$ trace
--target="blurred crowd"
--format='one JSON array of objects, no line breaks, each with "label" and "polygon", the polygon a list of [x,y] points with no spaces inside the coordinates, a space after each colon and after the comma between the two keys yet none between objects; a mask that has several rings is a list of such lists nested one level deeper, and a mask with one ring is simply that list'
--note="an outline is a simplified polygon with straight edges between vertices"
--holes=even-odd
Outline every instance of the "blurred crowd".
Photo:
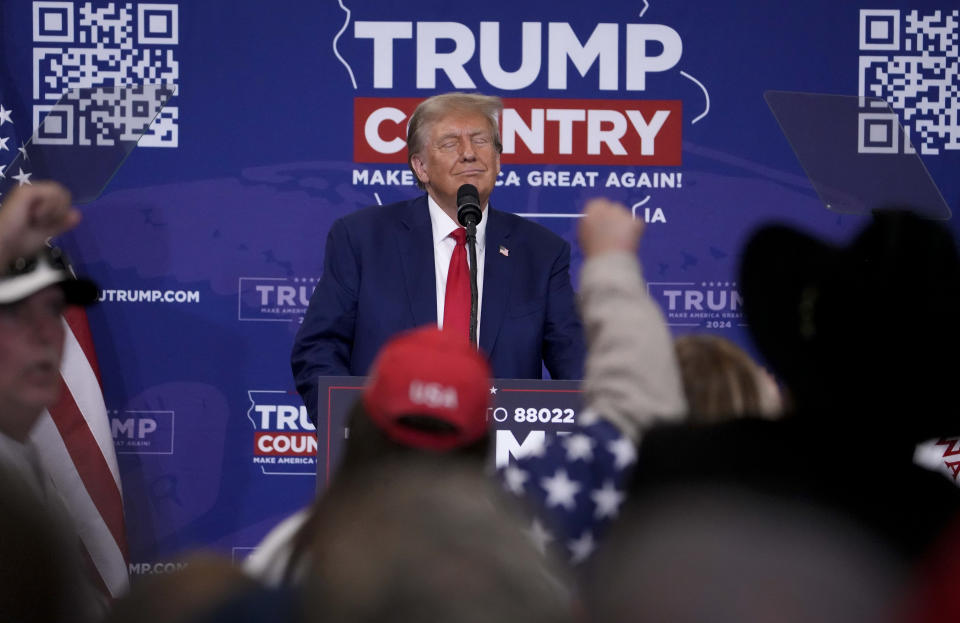
[{"label": "blurred crowd", "polygon": [[674,339],[644,280],[637,254],[645,228],[623,206],[603,199],[589,201],[578,231],[584,261],[578,292],[588,351],[576,429],[495,470],[487,415],[491,368],[470,343],[430,326],[397,335],[379,353],[362,396],[350,412],[343,462],[329,487],[309,506],[280,523],[240,567],[216,553],[196,552],[179,572],[137,580],[127,595],[106,604],[91,585],[71,521],[35,458],[28,434],[45,407],[57,400],[65,305],[88,305],[96,299],[96,285],[75,275],[63,255],[45,242],[80,220],[65,190],[52,182],[17,188],[0,207],[0,406],[0,488],[6,501],[0,540],[0,621],[312,622],[448,621],[857,622],[960,621],[960,490],[944,476],[914,464],[914,450],[921,441],[957,433],[952,355],[960,350],[960,263],[952,234],[941,225],[902,211],[878,211],[850,243],[837,247],[790,227],[771,225],[754,232],[743,249],[739,276],[746,320],[763,367],[736,344],[715,335],[691,334]]}]

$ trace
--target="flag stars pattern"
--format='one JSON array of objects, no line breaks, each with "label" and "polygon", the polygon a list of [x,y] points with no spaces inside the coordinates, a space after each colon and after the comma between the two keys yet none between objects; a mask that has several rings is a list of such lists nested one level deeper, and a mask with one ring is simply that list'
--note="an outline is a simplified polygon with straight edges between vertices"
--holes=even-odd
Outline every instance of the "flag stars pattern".
[{"label": "flag stars pattern", "polygon": [[505,489],[524,498],[536,518],[530,535],[545,547],[548,542],[575,563],[581,562],[591,555],[608,524],[617,517],[627,495],[626,490],[637,457],[634,443],[606,418],[598,417],[589,425],[584,425],[580,416],[590,412],[585,409],[578,416],[578,427],[568,435],[548,435],[536,453],[517,457],[499,472]]},{"label": "flag stars pattern", "polygon": [[635,462],[636,458],[636,451],[633,443],[628,437],[621,437],[618,439],[608,443],[608,449],[614,456],[615,466],[619,471]]},{"label": "flag stars pattern", "polygon": [[596,507],[594,515],[595,519],[615,518],[618,513],[619,507],[625,499],[625,494],[617,489],[610,480],[606,481],[601,489],[594,490],[590,495]]},{"label": "flag stars pattern", "polygon": [[581,487],[578,483],[570,479],[565,469],[562,468],[557,470],[553,476],[549,478],[545,478],[541,481],[541,485],[547,493],[546,504],[547,507],[561,506],[569,511],[573,511],[576,507],[575,496],[580,491]]},{"label": "flag stars pattern", "polygon": [[567,452],[567,460],[573,462],[578,460],[591,461],[593,457],[593,442],[588,436],[581,434],[573,434],[563,441]]},{"label": "flag stars pattern", "polygon": [[21,167],[18,175],[13,175],[12,178],[18,181],[18,185],[21,186],[25,184],[33,184],[29,180],[32,174],[28,172],[26,174]]},{"label": "flag stars pattern", "polygon": [[12,110],[6,108],[0,103],[0,126],[8,122],[13,124],[12,117],[11,119]]},{"label": "flag stars pattern", "polygon": [[503,475],[506,488],[515,495],[520,496],[524,494],[524,486],[529,477],[528,474],[514,465],[509,465],[504,471]]},{"label": "flag stars pattern", "polygon": [[571,563],[576,564],[581,563],[589,557],[593,552],[596,546],[591,531],[584,531],[582,535],[577,539],[570,541],[567,545],[571,553]]}]

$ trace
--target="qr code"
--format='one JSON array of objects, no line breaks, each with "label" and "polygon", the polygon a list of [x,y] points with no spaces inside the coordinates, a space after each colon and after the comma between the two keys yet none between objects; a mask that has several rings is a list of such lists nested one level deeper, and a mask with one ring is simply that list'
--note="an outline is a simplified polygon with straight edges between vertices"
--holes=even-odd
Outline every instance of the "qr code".
[{"label": "qr code", "polygon": [[[898,10],[860,10],[859,96],[884,99],[895,112],[881,112],[866,110],[860,113],[860,153],[909,153],[917,149],[923,154],[939,154],[943,150],[960,150],[960,26],[960,10],[938,11],[922,14],[915,10],[905,12]],[[905,137],[901,144],[897,120],[897,112],[903,120]]]},{"label": "qr code", "polygon": [[[178,107],[169,105],[168,97],[178,91],[179,65],[175,57],[178,40],[178,8],[177,4],[99,2],[35,1],[33,5],[33,113],[36,142],[49,144],[106,145],[115,137],[128,140],[143,132],[138,145],[152,147],[178,147]],[[94,93],[98,96],[61,98],[70,91],[76,94]],[[144,113],[154,119],[144,132],[142,120]],[[88,91],[89,87],[118,87],[115,91],[96,89]],[[56,116],[41,124],[41,119],[56,112]]]}]

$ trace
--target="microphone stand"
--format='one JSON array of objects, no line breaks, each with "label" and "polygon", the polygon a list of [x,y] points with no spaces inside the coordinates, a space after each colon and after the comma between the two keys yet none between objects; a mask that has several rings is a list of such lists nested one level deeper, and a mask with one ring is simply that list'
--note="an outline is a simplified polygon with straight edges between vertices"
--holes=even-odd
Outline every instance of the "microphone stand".
[{"label": "microphone stand", "polygon": [[471,296],[469,340],[477,348],[478,300],[479,296],[477,278],[476,229],[477,225],[483,219],[477,188],[471,184],[463,184],[457,190],[457,221],[466,229],[466,243],[469,250],[469,263]]},{"label": "microphone stand", "polygon": [[468,218],[465,226],[466,232],[466,243],[468,248],[471,298],[470,314],[469,335],[470,343],[477,347],[478,298],[477,257],[476,254],[476,224],[473,218]]}]

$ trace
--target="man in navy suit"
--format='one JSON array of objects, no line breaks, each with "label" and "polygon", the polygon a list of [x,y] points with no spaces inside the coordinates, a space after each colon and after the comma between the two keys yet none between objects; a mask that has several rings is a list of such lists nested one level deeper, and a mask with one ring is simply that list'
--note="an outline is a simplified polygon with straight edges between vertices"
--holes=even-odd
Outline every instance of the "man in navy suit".
[{"label": "man in navy suit", "polygon": [[499,98],[474,94],[452,93],[432,97],[419,104],[408,127],[408,162],[426,195],[410,201],[363,209],[335,221],[327,238],[323,271],[294,344],[291,362],[296,384],[312,418],[317,419],[317,377],[323,375],[366,375],[379,349],[394,333],[424,324],[443,325],[447,278],[457,243],[452,236],[457,227],[457,191],[464,183],[476,186],[484,215],[477,229],[477,260],[479,293],[478,346],[489,359],[495,378],[540,378],[544,364],[554,379],[580,379],[583,373],[584,341],[569,275],[570,245],[547,229],[510,213],[495,210],[487,204],[498,174],[501,145],[497,120],[503,106]]}]

